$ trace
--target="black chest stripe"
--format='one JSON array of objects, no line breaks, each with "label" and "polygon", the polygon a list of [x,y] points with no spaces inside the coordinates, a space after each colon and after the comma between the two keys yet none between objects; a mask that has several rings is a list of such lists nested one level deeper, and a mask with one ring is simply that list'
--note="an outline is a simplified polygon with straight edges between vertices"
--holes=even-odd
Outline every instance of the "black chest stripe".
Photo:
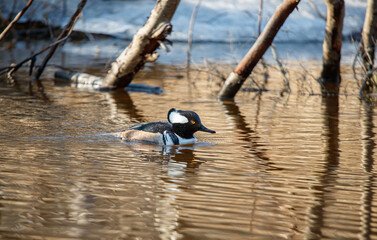
[{"label": "black chest stripe", "polygon": [[[179,145],[179,140],[177,136],[171,131],[167,131],[165,132],[167,136],[168,134],[169,136],[173,142],[175,146],[176,145]],[[165,139],[165,134],[163,137],[164,144],[166,145],[167,139]]]}]

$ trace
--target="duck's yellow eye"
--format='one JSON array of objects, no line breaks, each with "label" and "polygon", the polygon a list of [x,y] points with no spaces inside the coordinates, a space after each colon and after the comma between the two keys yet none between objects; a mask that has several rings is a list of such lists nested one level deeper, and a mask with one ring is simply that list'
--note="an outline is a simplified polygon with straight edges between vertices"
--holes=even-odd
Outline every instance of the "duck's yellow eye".
[{"label": "duck's yellow eye", "polygon": [[195,121],[191,121],[192,125],[193,124],[197,123]]}]

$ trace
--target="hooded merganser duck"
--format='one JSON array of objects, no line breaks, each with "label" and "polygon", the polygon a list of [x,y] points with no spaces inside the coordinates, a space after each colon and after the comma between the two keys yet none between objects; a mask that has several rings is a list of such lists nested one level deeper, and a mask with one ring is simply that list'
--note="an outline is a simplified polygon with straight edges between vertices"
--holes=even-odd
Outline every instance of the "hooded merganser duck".
[{"label": "hooded merganser duck", "polygon": [[198,114],[192,111],[184,111],[173,108],[169,110],[167,118],[168,118],[168,122],[158,121],[160,122],[153,122],[137,124],[122,132],[119,135],[122,140],[138,141],[142,141],[154,143],[161,145],[179,145],[196,143],[197,141],[193,134],[198,131],[202,131],[212,133],[216,132],[207,128],[202,124]]}]

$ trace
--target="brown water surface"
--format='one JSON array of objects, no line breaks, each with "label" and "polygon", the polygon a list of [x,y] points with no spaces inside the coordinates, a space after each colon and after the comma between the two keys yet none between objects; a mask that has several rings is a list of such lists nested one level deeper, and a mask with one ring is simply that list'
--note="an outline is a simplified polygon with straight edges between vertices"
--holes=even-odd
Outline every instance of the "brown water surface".
[{"label": "brown water surface", "polygon": [[[160,95],[121,91],[107,93],[75,88],[62,84],[54,84],[51,78],[44,79],[44,96],[35,91],[33,95],[28,94],[23,82],[20,87],[9,86],[3,80],[0,84],[0,239],[331,239],[377,239],[377,208],[374,198],[377,187],[374,170],[376,121],[374,108],[360,101],[357,95],[343,94],[339,97],[302,94],[295,90],[292,94],[280,96],[279,91],[282,80],[278,72],[269,80],[277,83],[268,88],[276,91],[265,92],[261,95],[241,91],[235,101],[218,101],[215,97],[218,87],[207,79],[207,75],[192,72],[188,80],[185,71],[178,67],[151,65],[134,81],[162,87],[166,92]],[[111,135],[136,123],[166,119],[167,112],[171,107],[196,111],[207,128],[216,130],[217,134],[197,133],[199,144],[183,147],[163,147],[141,143],[123,142]],[[344,85],[350,89],[351,80],[344,73]],[[315,88],[313,93],[319,93],[318,89],[306,82],[305,89]],[[19,80],[28,79],[27,75],[18,75]]]}]

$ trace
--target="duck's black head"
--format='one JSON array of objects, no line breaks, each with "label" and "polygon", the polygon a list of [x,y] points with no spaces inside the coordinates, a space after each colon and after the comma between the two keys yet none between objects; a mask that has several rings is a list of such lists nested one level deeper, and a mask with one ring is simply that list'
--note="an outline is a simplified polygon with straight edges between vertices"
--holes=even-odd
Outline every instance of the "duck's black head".
[{"label": "duck's black head", "polygon": [[207,128],[202,124],[198,114],[192,111],[184,111],[176,109],[175,110],[174,108],[169,110],[168,115],[168,121],[172,124],[173,130],[175,133],[184,138],[189,139],[187,138],[192,138],[194,133],[198,131],[200,131],[212,133],[216,133],[216,132],[212,130]]}]

